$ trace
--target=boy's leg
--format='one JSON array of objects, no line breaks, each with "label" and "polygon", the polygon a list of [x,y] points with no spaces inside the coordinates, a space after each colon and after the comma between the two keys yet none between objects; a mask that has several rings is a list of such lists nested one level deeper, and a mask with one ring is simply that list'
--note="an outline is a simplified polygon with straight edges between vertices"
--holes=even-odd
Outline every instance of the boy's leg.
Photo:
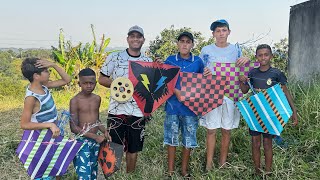
[{"label": "boy's leg", "polygon": [[267,172],[271,172],[272,162],[273,156],[272,141],[272,137],[267,135],[263,137],[263,142],[265,158],[265,171]]},{"label": "boy's leg", "polygon": [[187,148],[183,147],[182,155],[182,159],[181,172],[182,176],[184,176],[188,175],[188,164],[189,162],[191,149],[189,148]]},{"label": "boy's leg", "polygon": [[132,153],[128,152],[126,154],[126,172],[129,173],[134,171],[136,167],[137,158],[138,154],[136,151],[136,153]]},{"label": "boy's leg", "polygon": [[206,140],[206,170],[208,170],[212,169],[213,162],[213,158],[215,149],[216,141],[216,129],[207,129]]},{"label": "boy's leg", "polygon": [[[250,134],[252,137],[252,157],[254,164],[255,170],[257,174],[260,174],[261,170],[260,172],[260,160],[261,154],[260,150],[261,142],[261,133],[253,131],[250,130]],[[252,133],[256,133],[257,134],[252,134]]]},{"label": "boy's leg", "polygon": [[91,148],[90,146],[91,150],[90,158],[91,168],[91,179],[97,179],[98,169],[98,156],[100,144],[94,141],[93,142]]},{"label": "boy's leg", "polygon": [[171,174],[173,173],[175,168],[174,167],[176,148],[177,147],[173,146],[168,145],[167,147],[168,159],[168,171],[169,175],[173,175]]},{"label": "boy's leg", "polygon": [[225,164],[227,159],[229,147],[230,142],[230,138],[231,130],[228,130],[221,128],[222,136],[220,152],[220,160],[219,165],[222,166]]},{"label": "boy's leg", "polygon": [[86,178],[91,175],[90,166],[90,164],[88,168],[88,166],[90,159],[85,155],[88,153],[90,153],[90,148],[88,144],[88,140],[80,139],[77,140],[80,141],[84,142],[84,144],[83,146],[77,154],[73,160],[74,165],[75,169],[78,179],[81,179]]},{"label": "boy's leg", "polygon": [[179,119],[177,115],[166,115],[164,123],[164,144],[167,145],[168,161],[168,174],[171,175],[175,169],[175,160],[176,146],[180,145],[179,144],[179,128],[180,124]]},{"label": "boy's leg", "polygon": [[188,176],[188,167],[190,156],[191,148],[193,148],[198,147],[196,133],[197,135],[198,121],[197,117],[191,116],[180,116],[180,120],[182,137],[182,146],[183,144],[182,159],[181,172],[182,176]]},{"label": "boy's leg", "polygon": [[239,124],[240,118],[240,114],[237,108],[235,107],[234,102],[227,98],[227,100],[225,97],[224,101],[225,103],[220,107],[222,107],[221,118],[221,133],[222,135],[220,153],[220,158],[219,165],[222,166],[226,163],[228,154],[230,141],[231,135],[231,129],[237,128]]}]

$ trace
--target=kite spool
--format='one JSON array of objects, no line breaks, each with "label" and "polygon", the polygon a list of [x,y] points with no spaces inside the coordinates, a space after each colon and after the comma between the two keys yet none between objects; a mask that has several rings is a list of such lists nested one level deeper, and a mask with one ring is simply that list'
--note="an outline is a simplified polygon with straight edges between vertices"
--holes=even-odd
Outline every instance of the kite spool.
[{"label": "kite spool", "polygon": [[124,103],[130,99],[132,97],[134,89],[132,83],[128,78],[120,77],[116,79],[112,82],[110,89],[111,89],[111,97],[116,101],[120,103]]}]

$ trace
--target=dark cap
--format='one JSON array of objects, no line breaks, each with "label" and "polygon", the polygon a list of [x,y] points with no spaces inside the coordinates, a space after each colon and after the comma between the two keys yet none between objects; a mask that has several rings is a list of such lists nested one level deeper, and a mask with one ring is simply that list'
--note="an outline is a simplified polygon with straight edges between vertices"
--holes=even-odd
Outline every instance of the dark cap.
[{"label": "dark cap", "polygon": [[194,38],[192,34],[189,32],[183,32],[178,36],[177,40],[179,41],[183,36],[186,36],[191,39],[192,42],[194,42]]},{"label": "dark cap", "polygon": [[129,29],[128,34],[129,35],[133,32],[137,32],[141,34],[143,37],[144,35],[144,33],[142,28],[136,25],[134,26],[133,26]]},{"label": "dark cap", "polygon": [[221,20],[217,20],[212,23],[210,27],[211,32],[212,31],[216,31],[215,30],[219,25],[219,27],[224,26],[226,26],[229,30],[229,25],[227,21],[223,19],[219,19]]}]

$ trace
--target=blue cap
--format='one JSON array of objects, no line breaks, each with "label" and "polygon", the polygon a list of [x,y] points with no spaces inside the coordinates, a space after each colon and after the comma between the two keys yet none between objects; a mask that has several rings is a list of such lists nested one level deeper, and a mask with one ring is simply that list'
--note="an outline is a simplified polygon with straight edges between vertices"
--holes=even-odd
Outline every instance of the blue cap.
[{"label": "blue cap", "polygon": [[226,25],[228,28],[229,30],[229,24],[226,20],[222,19],[218,20],[217,20],[212,23],[210,27],[210,30],[214,31],[216,28],[217,27],[219,26],[217,25]]}]

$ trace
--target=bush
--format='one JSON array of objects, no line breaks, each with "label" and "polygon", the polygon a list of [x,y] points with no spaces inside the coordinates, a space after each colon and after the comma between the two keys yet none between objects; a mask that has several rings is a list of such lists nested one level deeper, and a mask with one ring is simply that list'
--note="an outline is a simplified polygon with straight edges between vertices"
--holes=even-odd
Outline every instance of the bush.
[{"label": "bush", "polygon": [[2,74],[0,74],[0,98],[3,98],[9,96],[17,98],[23,97],[25,93],[25,88],[27,84],[27,82],[26,81],[18,80],[14,78],[2,76]]}]

